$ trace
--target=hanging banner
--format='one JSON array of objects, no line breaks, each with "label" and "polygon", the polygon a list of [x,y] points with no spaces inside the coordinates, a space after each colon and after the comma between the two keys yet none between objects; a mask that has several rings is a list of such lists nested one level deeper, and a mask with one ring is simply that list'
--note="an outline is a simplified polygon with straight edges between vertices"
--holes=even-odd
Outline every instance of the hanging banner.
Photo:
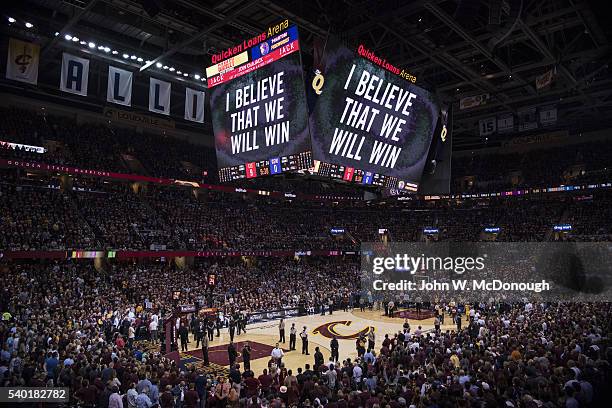
[{"label": "hanging banner", "polygon": [[133,72],[110,66],[109,65],[107,92],[107,101],[113,103],[126,106],[131,106],[131,98],[133,79]]},{"label": "hanging banner", "polygon": [[519,126],[518,131],[526,131],[538,128],[538,122],[536,112],[536,107],[528,107],[530,108],[525,108],[518,110]]},{"label": "hanging banner", "polygon": [[204,122],[204,92],[196,90],[190,88],[186,88],[185,93],[185,114],[184,118],[187,120],[202,123]]},{"label": "hanging banner", "polygon": [[36,85],[38,77],[38,70],[40,58],[40,45],[11,38],[9,42],[6,72],[6,78],[12,80],[28,83]]},{"label": "hanging banner", "polygon": [[506,113],[508,114],[503,114],[498,116],[497,121],[497,132],[500,133],[508,133],[513,131],[514,129],[514,118],[512,113]]},{"label": "hanging banner", "polygon": [[557,107],[554,105],[550,105],[548,106],[544,106],[539,109],[539,115],[540,123],[543,127],[555,125],[557,121]]},{"label": "hanging banner", "polygon": [[61,73],[60,84],[60,89],[61,91],[75,94],[83,96],[87,96],[88,81],[89,61],[88,59],[77,57],[67,53],[63,53]]},{"label": "hanging banner", "polygon": [[552,83],[556,69],[557,68],[551,68],[550,70],[541,75],[537,76],[535,82],[537,90],[539,90],[548,86]]},{"label": "hanging banner", "polygon": [[492,118],[486,118],[479,121],[480,136],[487,136],[493,134],[494,132],[495,134],[497,121],[495,117],[490,117]]},{"label": "hanging banner", "polygon": [[489,98],[489,94],[482,94],[461,98],[460,101],[460,110],[471,108],[479,106],[486,104]]},{"label": "hanging banner", "polygon": [[149,111],[166,115],[170,115],[170,103],[171,83],[163,81],[150,77],[149,100]]}]

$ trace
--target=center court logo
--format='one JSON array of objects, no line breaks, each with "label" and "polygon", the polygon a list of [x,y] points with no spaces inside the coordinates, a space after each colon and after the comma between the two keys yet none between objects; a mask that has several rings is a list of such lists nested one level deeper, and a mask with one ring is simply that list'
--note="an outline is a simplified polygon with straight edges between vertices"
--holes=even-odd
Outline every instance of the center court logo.
[{"label": "center court logo", "polygon": [[338,321],[334,322],[329,322],[319,326],[312,331],[312,334],[320,334],[325,337],[330,339],[334,337],[334,336],[338,339],[356,339],[362,336],[367,336],[371,332],[375,332],[375,327],[369,326],[355,333],[346,335],[338,333],[335,329],[337,325],[350,326],[352,323],[352,321]]}]

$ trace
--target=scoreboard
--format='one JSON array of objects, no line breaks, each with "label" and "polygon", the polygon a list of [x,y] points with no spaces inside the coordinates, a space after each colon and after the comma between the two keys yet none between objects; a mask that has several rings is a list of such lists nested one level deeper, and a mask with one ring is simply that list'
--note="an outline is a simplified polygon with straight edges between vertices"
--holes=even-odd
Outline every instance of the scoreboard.
[{"label": "scoreboard", "polygon": [[220,182],[264,176],[308,168],[312,166],[308,112],[305,93],[297,27],[293,26],[273,36],[265,32],[254,39],[227,51],[232,56],[207,68],[207,79],[210,92],[210,102]]},{"label": "scoreboard", "polygon": [[313,159],[322,161],[318,168],[318,174],[349,182],[415,192],[421,177],[436,126],[439,111],[432,94],[412,83],[417,79],[405,71],[394,66],[362,45],[355,51],[349,49],[336,40],[330,39],[326,46],[326,52],[322,59],[321,68],[313,80],[313,87],[318,95],[310,119]]},{"label": "scoreboard", "polygon": [[219,169],[219,177],[221,181],[228,181],[240,179],[247,179],[264,176],[279,174],[285,172],[307,169],[312,165],[312,154],[309,150],[305,152],[278,157],[242,164],[235,166],[230,166]]}]

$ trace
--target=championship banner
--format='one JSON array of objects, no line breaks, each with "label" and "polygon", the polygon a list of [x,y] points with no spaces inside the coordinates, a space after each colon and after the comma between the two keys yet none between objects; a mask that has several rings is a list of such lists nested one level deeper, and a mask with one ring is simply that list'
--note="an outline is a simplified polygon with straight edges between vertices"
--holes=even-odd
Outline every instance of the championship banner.
[{"label": "championship banner", "polygon": [[113,103],[126,106],[131,106],[131,98],[133,79],[133,72],[110,66],[109,65],[107,91],[107,101]]},{"label": "championship banner", "polygon": [[537,76],[535,81],[536,85],[536,89],[539,90],[548,86],[551,84],[555,73],[556,73],[556,68],[551,68],[550,70],[541,75]]},{"label": "championship banner", "polygon": [[508,114],[503,114],[498,116],[497,121],[497,132],[500,133],[505,133],[512,132],[514,129],[514,118],[512,113],[506,113]]},{"label": "championship banner", "polygon": [[460,101],[460,110],[467,109],[484,105],[488,102],[489,94],[482,94],[461,98]]},{"label": "championship banner", "polygon": [[40,59],[40,45],[11,38],[10,38],[9,42],[8,51],[6,73],[6,78],[12,80],[28,83],[36,85],[38,77],[38,70]]},{"label": "championship banner", "polygon": [[170,105],[171,83],[163,81],[150,77],[149,98],[149,111],[166,115],[170,115]]},{"label": "championship banner", "polygon": [[557,108],[554,104],[549,106],[545,106],[540,108],[539,113],[540,124],[545,127],[554,125],[557,121]]},{"label": "championship banner", "polygon": [[496,127],[497,121],[495,117],[493,117],[489,118],[483,119],[479,121],[480,136],[487,136],[492,134],[496,132]]},{"label": "championship banner", "polygon": [[196,90],[189,88],[185,88],[185,114],[184,118],[187,120],[202,123],[204,122],[204,92]]},{"label": "championship banner", "polygon": [[61,69],[60,88],[61,91],[83,96],[87,96],[89,64],[89,60],[71,55],[67,53],[63,53],[62,65]]},{"label": "championship banner", "polygon": [[537,129],[538,123],[536,112],[536,107],[531,107],[529,108],[523,108],[517,112],[519,120],[519,124],[518,131],[526,131],[530,130]]}]

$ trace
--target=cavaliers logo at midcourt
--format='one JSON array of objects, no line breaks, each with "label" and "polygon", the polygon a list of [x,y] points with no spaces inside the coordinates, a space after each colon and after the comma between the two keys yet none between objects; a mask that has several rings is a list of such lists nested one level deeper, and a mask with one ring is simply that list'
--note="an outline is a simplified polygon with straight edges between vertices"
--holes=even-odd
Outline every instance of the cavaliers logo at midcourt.
[{"label": "cavaliers logo at midcourt", "polygon": [[376,328],[372,326],[368,326],[361,330],[357,332],[350,334],[341,334],[336,331],[336,325],[350,326],[353,321],[337,321],[335,322],[329,322],[319,326],[312,331],[312,334],[320,334],[323,336],[332,339],[334,336],[338,339],[356,339],[362,336],[367,336],[371,331],[374,332]]}]

